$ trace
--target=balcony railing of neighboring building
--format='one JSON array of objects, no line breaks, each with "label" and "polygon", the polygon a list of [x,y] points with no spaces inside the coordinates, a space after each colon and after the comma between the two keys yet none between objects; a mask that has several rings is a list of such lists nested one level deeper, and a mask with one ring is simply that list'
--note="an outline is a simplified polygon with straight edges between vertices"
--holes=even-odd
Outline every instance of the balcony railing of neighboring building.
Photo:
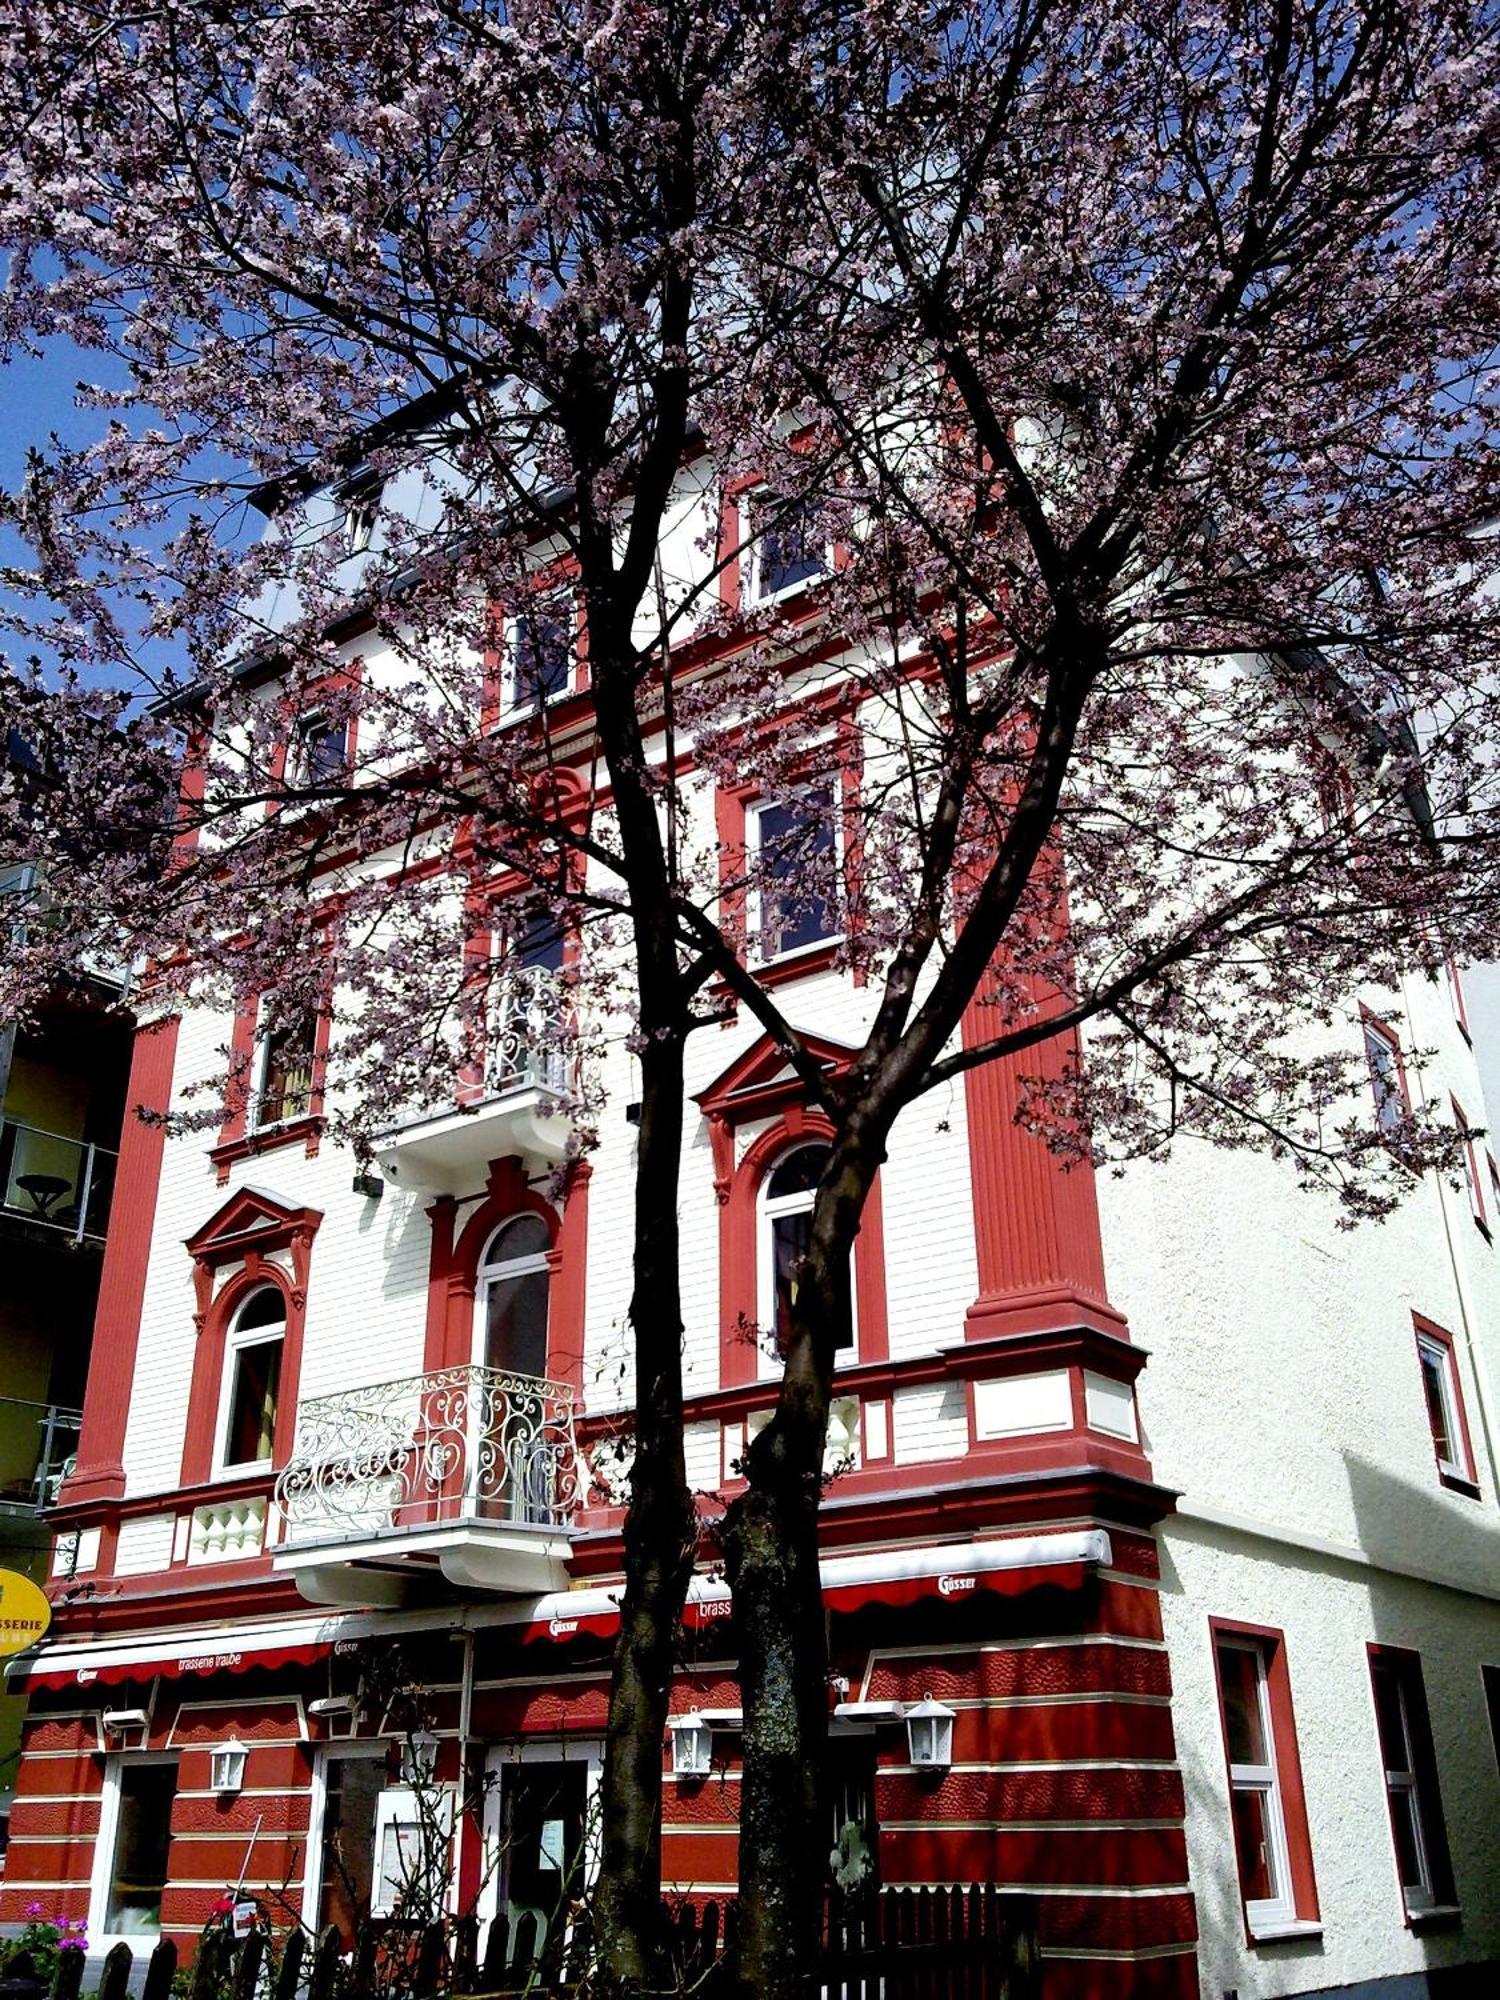
[{"label": "balcony railing of neighboring building", "polygon": [[106,1230],[118,1156],[114,1151],[0,1116],[0,1212],[69,1235],[75,1243],[102,1240]]},{"label": "balcony railing of neighboring building", "polygon": [[57,1502],[59,1489],[76,1455],[81,1423],[80,1409],[0,1396],[0,1515],[36,1515]]},{"label": "balcony railing of neighboring building", "polygon": [[275,1487],[284,1547],[391,1535],[459,1523],[566,1530],[580,1499],[580,1462],[575,1439],[573,1389],[566,1384],[470,1364],[309,1400],[300,1406],[294,1450]]}]

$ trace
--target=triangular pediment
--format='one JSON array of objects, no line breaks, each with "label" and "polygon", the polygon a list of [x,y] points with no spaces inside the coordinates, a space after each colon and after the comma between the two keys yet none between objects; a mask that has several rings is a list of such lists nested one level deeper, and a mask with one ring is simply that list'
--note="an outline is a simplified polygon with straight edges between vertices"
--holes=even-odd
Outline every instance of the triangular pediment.
[{"label": "triangular pediment", "polygon": [[236,1190],[185,1244],[193,1256],[211,1255],[215,1250],[239,1250],[257,1242],[286,1244],[295,1233],[316,1228],[322,1213],[286,1200],[269,1189],[248,1185]]},{"label": "triangular pediment", "polygon": [[[774,1102],[796,1098],[806,1094],[782,1047],[764,1032],[734,1059],[706,1089],[696,1095],[694,1100],[706,1115],[732,1118],[753,1116],[771,1108]],[[847,1068],[855,1052],[850,1046],[806,1033],[798,1038],[823,1069],[838,1072]]]}]

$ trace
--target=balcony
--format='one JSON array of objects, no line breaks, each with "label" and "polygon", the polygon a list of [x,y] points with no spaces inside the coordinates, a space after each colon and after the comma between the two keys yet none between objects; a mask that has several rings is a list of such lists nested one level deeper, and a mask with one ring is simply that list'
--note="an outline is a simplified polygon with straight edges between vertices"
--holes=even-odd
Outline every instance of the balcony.
[{"label": "balcony", "polygon": [[76,1453],[81,1423],[81,1410],[0,1396],[0,1516],[36,1516],[57,1502],[58,1491]]},{"label": "balcony", "polygon": [[117,1161],[116,1152],[6,1118],[0,1118],[0,1212],[77,1244],[102,1242],[106,1230]]},{"label": "balcony", "polygon": [[382,1172],[397,1186],[435,1194],[470,1192],[493,1160],[514,1154],[551,1165],[565,1158],[575,1124],[567,1103],[577,1083],[577,1023],[570,992],[558,974],[547,967],[527,967],[514,973],[508,983],[487,1057],[481,1096],[472,1102],[418,1110],[376,1141],[375,1155]]},{"label": "balcony", "polygon": [[300,1409],[293,1455],[277,1480],[276,1499],[282,1526],[273,1566],[294,1575],[303,1595],[319,1603],[400,1604],[435,1586],[529,1595],[563,1587],[570,1548],[569,1526],[580,1497],[580,1464],[574,1433],[573,1391],[568,1385],[473,1364],[309,1400]]}]

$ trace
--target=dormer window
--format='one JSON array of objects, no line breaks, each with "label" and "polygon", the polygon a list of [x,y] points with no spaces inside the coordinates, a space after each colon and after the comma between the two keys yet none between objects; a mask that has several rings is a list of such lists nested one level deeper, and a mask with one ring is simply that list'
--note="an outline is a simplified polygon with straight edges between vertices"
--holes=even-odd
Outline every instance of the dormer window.
[{"label": "dormer window", "polygon": [[370,548],[377,520],[383,484],[371,474],[350,481],[340,491],[339,497],[344,510],[344,535],[348,554],[362,554]]},{"label": "dormer window", "polygon": [[294,781],[309,786],[320,786],[337,783],[346,775],[348,760],[348,723],[334,721],[322,714],[315,713],[300,719],[297,726],[294,765]]}]

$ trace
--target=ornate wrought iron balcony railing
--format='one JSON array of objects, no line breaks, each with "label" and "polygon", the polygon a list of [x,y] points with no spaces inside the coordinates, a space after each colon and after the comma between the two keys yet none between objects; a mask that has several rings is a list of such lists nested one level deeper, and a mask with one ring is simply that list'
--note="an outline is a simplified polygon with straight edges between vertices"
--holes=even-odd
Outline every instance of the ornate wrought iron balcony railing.
[{"label": "ornate wrought iron balcony railing", "polygon": [[275,1487],[284,1547],[389,1537],[450,1524],[482,1524],[556,1530],[568,1526],[580,1497],[580,1465],[575,1438],[572,1388],[565,1384],[471,1364],[309,1400],[300,1407],[294,1450]]},{"label": "ornate wrought iron balcony railing", "polygon": [[538,1087],[564,1093],[572,1087],[575,1064],[576,1023],[571,992],[557,972],[545,966],[521,966],[506,974],[495,1011],[494,1029],[486,1065],[486,1089],[496,1096],[519,1088]]}]

